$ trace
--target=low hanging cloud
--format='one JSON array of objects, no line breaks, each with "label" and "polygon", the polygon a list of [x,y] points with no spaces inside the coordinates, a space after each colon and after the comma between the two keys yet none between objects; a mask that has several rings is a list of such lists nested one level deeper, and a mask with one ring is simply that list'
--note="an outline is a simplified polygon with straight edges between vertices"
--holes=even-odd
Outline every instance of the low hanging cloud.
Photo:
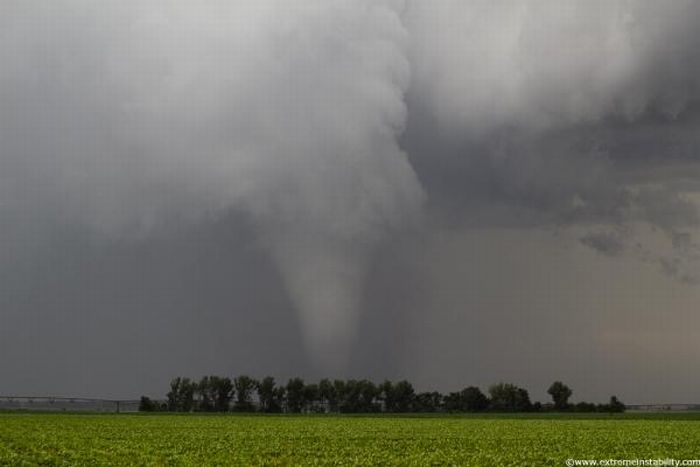
[{"label": "low hanging cloud", "polygon": [[[452,224],[457,217],[466,226],[488,225],[522,227],[544,226],[571,227],[578,237],[582,228],[590,227],[582,242],[597,251],[629,252],[645,260],[652,245],[626,249],[626,243],[645,242],[629,230],[642,223],[665,231],[669,247],[677,234],[690,234],[698,225],[697,205],[692,196],[699,190],[692,173],[696,170],[700,60],[697,34],[693,33],[700,18],[700,8],[692,1],[680,1],[670,5],[641,1],[568,1],[534,2],[525,0],[452,2],[446,0],[427,3],[409,2],[404,19],[411,36],[412,83],[408,95],[410,106],[407,149],[438,210],[443,210]],[[596,230],[602,224],[626,235],[602,238]],[[687,263],[681,269],[698,267]]]},{"label": "low hanging cloud", "polygon": [[476,135],[503,127],[543,130],[599,121],[612,116],[629,121],[637,120],[649,112],[656,112],[669,118],[676,118],[694,97],[698,81],[694,56],[698,40],[693,31],[699,12],[694,2],[682,0],[670,6],[644,1],[579,1],[477,0],[466,2],[439,0],[435,2],[409,2],[405,18],[412,40],[413,86],[417,99],[426,105],[443,126],[458,132],[469,132]]},{"label": "low hanging cloud", "polygon": [[[639,1],[484,1],[352,0],[172,2],[161,0],[92,3],[66,0],[59,2],[2,1],[0,8],[0,219],[13,222],[35,216],[82,224],[109,238],[149,236],[165,218],[192,223],[233,210],[248,214],[281,273],[290,297],[298,309],[308,349],[330,367],[342,364],[352,347],[366,274],[376,249],[392,235],[420,224],[426,198],[429,209],[467,226],[493,224],[524,228],[556,226],[590,228],[580,242],[611,257],[624,253],[632,237],[597,233],[592,227],[648,224],[665,232],[674,252],[694,250],[691,231],[699,224],[693,194],[700,188],[684,167],[696,164],[700,59],[696,26],[700,17],[698,2],[681,0],[668,4]],[[687,265],[656,258],[673,276],[688,277]]]},{"label": "low hanging cloud", "polygon": [[342,363],[352,342],[366,264],[374,246],[393,230],[415,222],[424,193],[396,140],[407,114],[403,96],[409,82],[409,64],[406,57],[407,34],[398,15],[397,2],[344,0],[293,2],[271,0],[259,2],[103,2],[86,7],[76,0],[57,3],[4,2],[0,82],[3,202],[12,209],[53,211],[113,236],[146,234],[166,215],[193,221],[234,208],[249,213],[259,230],[260,240],[275,258],[300,316],[308,346],[315,355],[329,354],[328,363]]},{"label": "low hanging cloud", "polygon": [[591,232],[580,238],[580,242],[606,256],[615,256],[621,253],[624,249],[624,243],[617,234],[606,232]]}]

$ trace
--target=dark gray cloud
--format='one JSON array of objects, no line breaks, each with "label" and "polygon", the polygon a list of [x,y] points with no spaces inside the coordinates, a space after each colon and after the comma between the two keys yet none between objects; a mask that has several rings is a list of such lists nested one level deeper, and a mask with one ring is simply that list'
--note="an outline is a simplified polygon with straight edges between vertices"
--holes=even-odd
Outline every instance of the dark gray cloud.
[{"label": "dark gray cloud", "polygon": [[412,224],[425,195],[396,140],[407,111],[402,97],[408,83],[409,67],[405,54],[406,34],[393,2],[311,2],[295,4],[273,0],[265,2],[146,3],[112,2],[82,10],[81,2],[67,1],[61,5],[8,2],[2,8],[9,25],[3,34],[2,108],[3,176],[4,200],[12,210],[52,211],[114,238],[145,236],[162,218],[173,217],[194,223],[232,208],[248,214],[259,232],[258,239],[273,257],[299,313],[310,351],[332,367],[347,358],[358,312],[361,287],[373,247],[390,232]]},{"label": "dark gray cloud", "polygon": [[615,256],[621,253],[624,249],[624,244],[618,234],[606,232],[599,232],[595,233],[589,233],[579,239],[581,243],[605,255],[611,256]]},{"label": "dark gray cloud", "polygon": [[[91,6],[67,0],[58,3],[6,1],[0,5],[0,283],[4,390],[125,395],[159,391],[174,374],[262,372],[282,376],[327,374],[409,378],[445,389],[477,379],[519,379],[542,387],[553,375],[526,362],[540,359],[564,373],[573,359],[593,377],[576,381],[595,397],[623,361],[607,363],[598,348],[615,349],[642,376],[642,361],[661,357],[613,344],[629,340],[623,326],[636,318],[620,310],[614,331],[591,325],[601,282],[586,283],[585,267],[622,284],[605,296],[625,311],[639,304],[636,280],[654,280],[652,302],[692,322],[676,287],[694,290],[699,262],[697,232],[700,61],[697,31],[700,7],[690,0],[664,5],[641,1],[440,1],[348,0],[289,2],[104,2]],[[619,382],[632,397],[645,398],[629,379]],[[667,351],[683,362],[692,359],[686,348]],[[652,313],[635,321],[654,327]],[[667,335],[686,335],[674,327]],[[470,370],[454,371],[464,361]]]}]

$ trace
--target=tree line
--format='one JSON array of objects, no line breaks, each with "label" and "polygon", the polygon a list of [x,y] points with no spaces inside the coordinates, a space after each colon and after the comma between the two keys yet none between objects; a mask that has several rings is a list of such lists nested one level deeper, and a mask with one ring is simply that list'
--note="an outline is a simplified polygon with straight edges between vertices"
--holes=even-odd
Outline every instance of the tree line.
[{"label": "tree line", "polygon": [[197,381],[184,377],[177,377],[171,381],[169,391],[164,401],[153,400],[145,396],[141,397],[139,410],[147,412],[161,411],[174,412],[230,412],[300,413],[394,413],[445,412],[449,413],[470,412],[539,412],[548,411],[599,412],[623,412],[626,406],[613,395],[607,404],[596,404],[587,402],[569,403],[573,392],[568,386],[557,380],[547,390],[553,401],[547,403],[531,402],[528,391],[511,383],[500,383],[490,386],[486,395],[478,387],[470,386],[459,391],[443,394],[439,392],[416,392],[412,384],[405,380],[396,382],[388,381],[377,384],[367,380],[335,380],[323,379],[317,383],[306,383],[300,378],[292,378],[285,384],[280,384],[271,376],[258,380],[242,375],[232,379],[227,377],[206,376]]}]

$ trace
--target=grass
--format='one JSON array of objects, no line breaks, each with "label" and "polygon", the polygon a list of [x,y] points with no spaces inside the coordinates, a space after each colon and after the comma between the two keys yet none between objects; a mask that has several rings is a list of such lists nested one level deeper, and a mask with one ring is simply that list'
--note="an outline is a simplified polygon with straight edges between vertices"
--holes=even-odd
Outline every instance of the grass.
[{"label": "grass", "polygon": [[135,414],[131,415],[3,413],[0,417],[0,465],[521,465],[565,465],[565,459],[700,458],[700,413],[627,414],[616,415],[598,414],[496,414],[461,416],[339,416],[157,415]]}]

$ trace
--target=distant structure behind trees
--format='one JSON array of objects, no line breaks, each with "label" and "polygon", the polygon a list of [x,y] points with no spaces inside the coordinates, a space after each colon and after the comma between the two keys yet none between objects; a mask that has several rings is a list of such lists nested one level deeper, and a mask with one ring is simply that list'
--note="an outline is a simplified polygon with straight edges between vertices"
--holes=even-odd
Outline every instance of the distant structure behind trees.
[{"label": "distant structure behind trees", "polygon": [[258,381],[245,375],[232,378],[206,375],[197,382],[189,378],[178,377],[172,380],[166,401],[154,401],[144,395],[141,399],[139,410],[147,412],[163,411],[176,412],[248,412],[281,413],[399,413],[441,412],[450,413],[485,412],[601,412],[612,413],[625,411],[626,406],[613,395],[608,404],[597,404],[585,402],[568,403],[573,391],[560,381],[554,382],[547,391],[552,398],[552,403],[531,402],[528,391],[511,383],[499,383],[489,387],[487,396],[476,386],[466,387],[460,391],[444,394],[437,392],[416,392],[412,384],[405,380],[396,382],[388,381],[377,384],[367,380],[334,380],[324,379],[316,383],[307,384],[300,378],[292,378],[285,384],[278,384],[271,375]]}]

